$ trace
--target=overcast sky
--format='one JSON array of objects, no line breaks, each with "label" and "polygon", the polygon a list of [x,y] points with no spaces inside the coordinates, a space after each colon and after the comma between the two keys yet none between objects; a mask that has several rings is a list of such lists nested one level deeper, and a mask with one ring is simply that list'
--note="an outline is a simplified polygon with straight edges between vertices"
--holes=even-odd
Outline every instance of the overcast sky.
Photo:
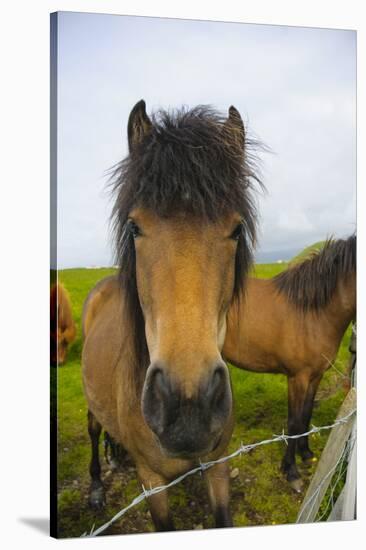
[{"label": "overcast sky", "polygon": [[149,18],[60,12],[58,23],[58,262],[59,268],[113,264],[113,255],[108,223],[112,203],[107,190],[106,170],[127,154],[126,128],[129,112],[138,100],[145,99],[148,112],[160,107],[166,108],[184,105],[210,104],[225,112],[232,103],[240,112],[251,134],[259,138],[271,148],[272,153],[261,154],[263,176],[268,192],[267,196],[259,195],[260,225],[258,258],[285,259],[287,254],[332,234],[340,238],[353,232],[356,226],[356,33],[351,31]]}]

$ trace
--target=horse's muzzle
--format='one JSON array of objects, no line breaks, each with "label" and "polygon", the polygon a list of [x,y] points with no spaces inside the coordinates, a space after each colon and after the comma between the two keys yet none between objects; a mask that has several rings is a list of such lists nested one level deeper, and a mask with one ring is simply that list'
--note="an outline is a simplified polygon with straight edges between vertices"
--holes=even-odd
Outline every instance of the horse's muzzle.
[{"label": "horse's muzzle", "polygon": [[142,409],[143,415],[148,425],[158,438],[161,446],[168,456],[184,458],[195,458],[207,455],[216,448],[232,410],[232,395],[228,370],[225,364],[220,361],[211,368],[206,370],[205,374],[198,386],[194,397],[185,396],[180,383],[169,374],[168,368],[159,364],[151,364],[147,372],[142,397]]}]

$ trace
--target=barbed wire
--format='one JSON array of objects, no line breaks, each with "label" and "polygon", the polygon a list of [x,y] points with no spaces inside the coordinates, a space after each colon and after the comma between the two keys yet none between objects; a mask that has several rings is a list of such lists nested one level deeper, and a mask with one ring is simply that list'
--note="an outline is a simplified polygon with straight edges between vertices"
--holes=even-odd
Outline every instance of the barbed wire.
[{"label": "barbed wire", "polygon": [[279,435],[273,434],[273,438],[246,445],[242,443],[238,449],[230,454],[217,460],[209,461],[205,463],[201,463],[196,467],[179,476],[169,483],[165,485],[147,489],[142,485],[143,491],[131,501],[129,505],[122,509],[107,522],[95,530],[93,526],[89,534],[85,532],[80,537],[93,537],[97,536],[103,532],[124,515],[132,508],[136,506],[141,502],[151,496],[166,490],[176,485],[188,477],[200,472],[201,473],[215,465],[223,463],[243,454],[246,454],[258,447],[282,441],[286,444],[289,439],[297,439],[327,430],[331,429],[341,424],[345,423],[357,412],[354,408],[349,414],[337,420],[332,424],[318,427],[312,424],[312,428],[305,433],[293,435],[288,435],[283,432]]}]

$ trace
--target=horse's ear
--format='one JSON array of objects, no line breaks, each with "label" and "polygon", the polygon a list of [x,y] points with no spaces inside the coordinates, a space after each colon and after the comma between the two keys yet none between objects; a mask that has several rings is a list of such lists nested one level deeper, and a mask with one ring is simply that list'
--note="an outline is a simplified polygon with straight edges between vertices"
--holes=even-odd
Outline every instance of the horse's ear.
[{"label": "horse's ear", "polygon": [[135,146],[142,142],[145,137],[150,133],[152,129],[152,125],[151,121],[146,112],[146,105],[144,100],[140,100],[133,108],[130,114],[128,122],[128,141],[130,153]]},{"label": "horse's ear", "polygon": [[244,151],[245,141],[245,130],[243,121],[239,112],[233,105],[229,109],[229,114],[228,118],[225,123],[225,129],[240,149],[240,150]]}]

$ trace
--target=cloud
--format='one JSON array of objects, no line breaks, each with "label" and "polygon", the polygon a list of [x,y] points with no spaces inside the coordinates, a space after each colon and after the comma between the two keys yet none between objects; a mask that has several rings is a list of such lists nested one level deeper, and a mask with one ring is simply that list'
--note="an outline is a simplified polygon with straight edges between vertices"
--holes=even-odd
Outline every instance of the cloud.
[{"label": "cloud", "polygon": [[264,251],[297,248],[323,238],[330,233],[340,236],[353,232],[355,224],[355,92],[356,80],[355,33],[351,31],[127,17],[95,14],[61,13],[59,17],[58,109],[58,179],[59,263],[61,267],[111,263],[113,256],[108,223],[112,202],[106,190],[106,171],[127,153],[126,128],[130,108],[142,97],[146,100],[148,109],[210,103],[225,112],[232,103],[239,109],[247,123],[249,132],[259,136],[274,152],[262,155],[263,173],[268,195],[258,199],[261,213],[260,249]]}]

